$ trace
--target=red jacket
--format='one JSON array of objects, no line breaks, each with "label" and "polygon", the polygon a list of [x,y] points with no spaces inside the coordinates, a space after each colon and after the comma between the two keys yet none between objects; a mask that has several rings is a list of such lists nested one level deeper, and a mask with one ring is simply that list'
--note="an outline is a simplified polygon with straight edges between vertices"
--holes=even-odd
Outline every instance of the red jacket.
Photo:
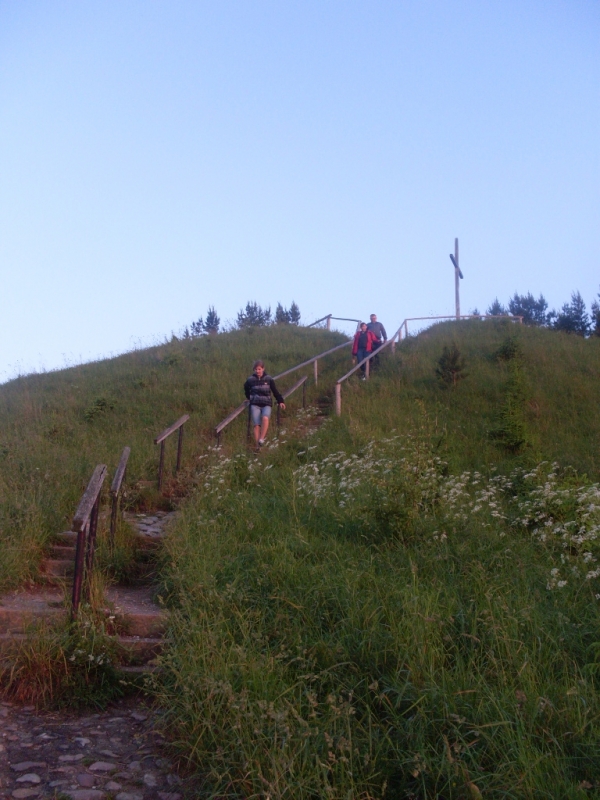
[{"label": "red jacket", "polygon": [[[366,332],[367,340],[367,344],[366,349],[367,353],[372,352],[372,346],[373,342],[378,342],[377,338],[371,331],[367,330]],[[352,355],[356,357],[358,350],[358,344],[359,338],[362,333],[360,330],[355,333],[352,349]]]}]

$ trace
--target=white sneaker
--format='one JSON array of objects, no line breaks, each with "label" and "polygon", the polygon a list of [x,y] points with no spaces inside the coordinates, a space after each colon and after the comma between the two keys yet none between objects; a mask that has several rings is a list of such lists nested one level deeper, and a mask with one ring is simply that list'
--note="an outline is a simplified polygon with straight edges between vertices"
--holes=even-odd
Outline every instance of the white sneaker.
[{"label": "white sneaker", "polygon": [[266,440],[263,438],[262,438],[258,440],[259,447],[260,446],[264,446]]}]

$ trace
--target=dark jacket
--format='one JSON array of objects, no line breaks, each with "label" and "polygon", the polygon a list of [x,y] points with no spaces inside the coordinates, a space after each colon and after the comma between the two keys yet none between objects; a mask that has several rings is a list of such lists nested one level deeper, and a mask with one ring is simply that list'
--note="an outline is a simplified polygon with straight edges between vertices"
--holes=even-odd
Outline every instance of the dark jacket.
[{"label": "dark jacket", "polygon": [[[365,348],[367,353],[372,352],[372,344],[377,341],[376,337],[371,331],[367,330],[364,334],[366,338],[366,346]],[[358,351],[359,345],[359,340],[363,332],[359,330],[355,334],[352,349],[352,355],[356,356]]]},{"label": "dark jacket", "polygon": [[383,324],[377,321],[378,322],[371,322],[367,324],[367,329],[373,333],[379,343],[382,339],[387,341],[387,335]]},{"label": "dark jacket", "polygon": [[261,379],[256,374],[252,374],[246,381],[244,385],[244,389],[245,395],[251,405],[255,405],[261,407],[272,406],[271,392],[275,397],[278,404],[284,403],[284,398],[277,389],[273,378],[264,373]]}]

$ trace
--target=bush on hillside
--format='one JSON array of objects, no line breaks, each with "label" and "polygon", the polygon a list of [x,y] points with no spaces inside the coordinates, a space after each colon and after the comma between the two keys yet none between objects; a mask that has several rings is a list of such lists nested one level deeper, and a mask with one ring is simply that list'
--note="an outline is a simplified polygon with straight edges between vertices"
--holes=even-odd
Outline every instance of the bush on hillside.
[{"label": "bush on hillside", "polygon": [[464,361],[460,352],[455,342],[451,347],[444,346],[442,354],[438,361],[438,365],[435,371],[441,383],[447,386],[456,386],[457,382],[468,376],[464,369]]}]

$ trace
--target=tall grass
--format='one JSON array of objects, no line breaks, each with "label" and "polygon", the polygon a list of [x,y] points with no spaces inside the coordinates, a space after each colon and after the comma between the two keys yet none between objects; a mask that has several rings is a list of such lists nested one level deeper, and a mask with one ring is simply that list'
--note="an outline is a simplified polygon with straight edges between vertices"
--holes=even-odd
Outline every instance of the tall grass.
[{"label": "tall grass", "polygon": [[[185,412],[192,416],[186,426],[183,475],[192,472],[197,455],[212,441],[212,428],[243,399],[242,386],[255,358],[262,357],[273,375],[345,340],[340,334],[281,325],[274,330],[251,330],[189,340],[173,340],[165,345],[129,353],[119,357],[54,372],[22,377],[0,386],[0,591],[34,576],[45,544],[52,535],[68,528],[74,510],[96,463],[107,463],[112,474],[125,444],[132,447],[128,473],[128,503],[144,502],[136,483],[156,478],[157,448],[152,444],[155,435]],[[324,380],[349,354],[331,356],[322,366]],[[226,443],[242,436],[243,420],[224,435]],[[174,446],[167,442],[167,468],[172,467]],[[172,486],[174,495],[185,490],[181,487]],[[312,388],[308,396],[319,397]],[[292,407],[299,400],[291,398]]]},{"label": "tall grass", "polygon": [[[586,440],[599,433],[597,409],[575,420],[563,417],[574,401],[571,380],[590,398],[597,380],[598,345],[531,330],[518,331],[528,387],[523,396],[530,443],[515,453],[490,436],[506,399],[511,369],[498,353],[515,329],[478,324],[439,327],[401,347],[367,385],[356,383],[344,388],[344,417],[327,421],[309,436],[293,427],[258,460],[232,452],[207,465],[198,490],[181,512],[165,558],[165,588],[174,609],[173,644],[164,661],[164,678],[158,690],[179,747],[204,777],[205,797],[334,798],[584,797],[600,780],[598,664],[600,586],[594,565],[599,557],[600,489],[568,467],[570,462],[595,477],[595,455]],[[450,391],[436,384],[435,366],[444,346],[456,338],[470,375]],[[565,470],[536,462],[559,455]]]}]

